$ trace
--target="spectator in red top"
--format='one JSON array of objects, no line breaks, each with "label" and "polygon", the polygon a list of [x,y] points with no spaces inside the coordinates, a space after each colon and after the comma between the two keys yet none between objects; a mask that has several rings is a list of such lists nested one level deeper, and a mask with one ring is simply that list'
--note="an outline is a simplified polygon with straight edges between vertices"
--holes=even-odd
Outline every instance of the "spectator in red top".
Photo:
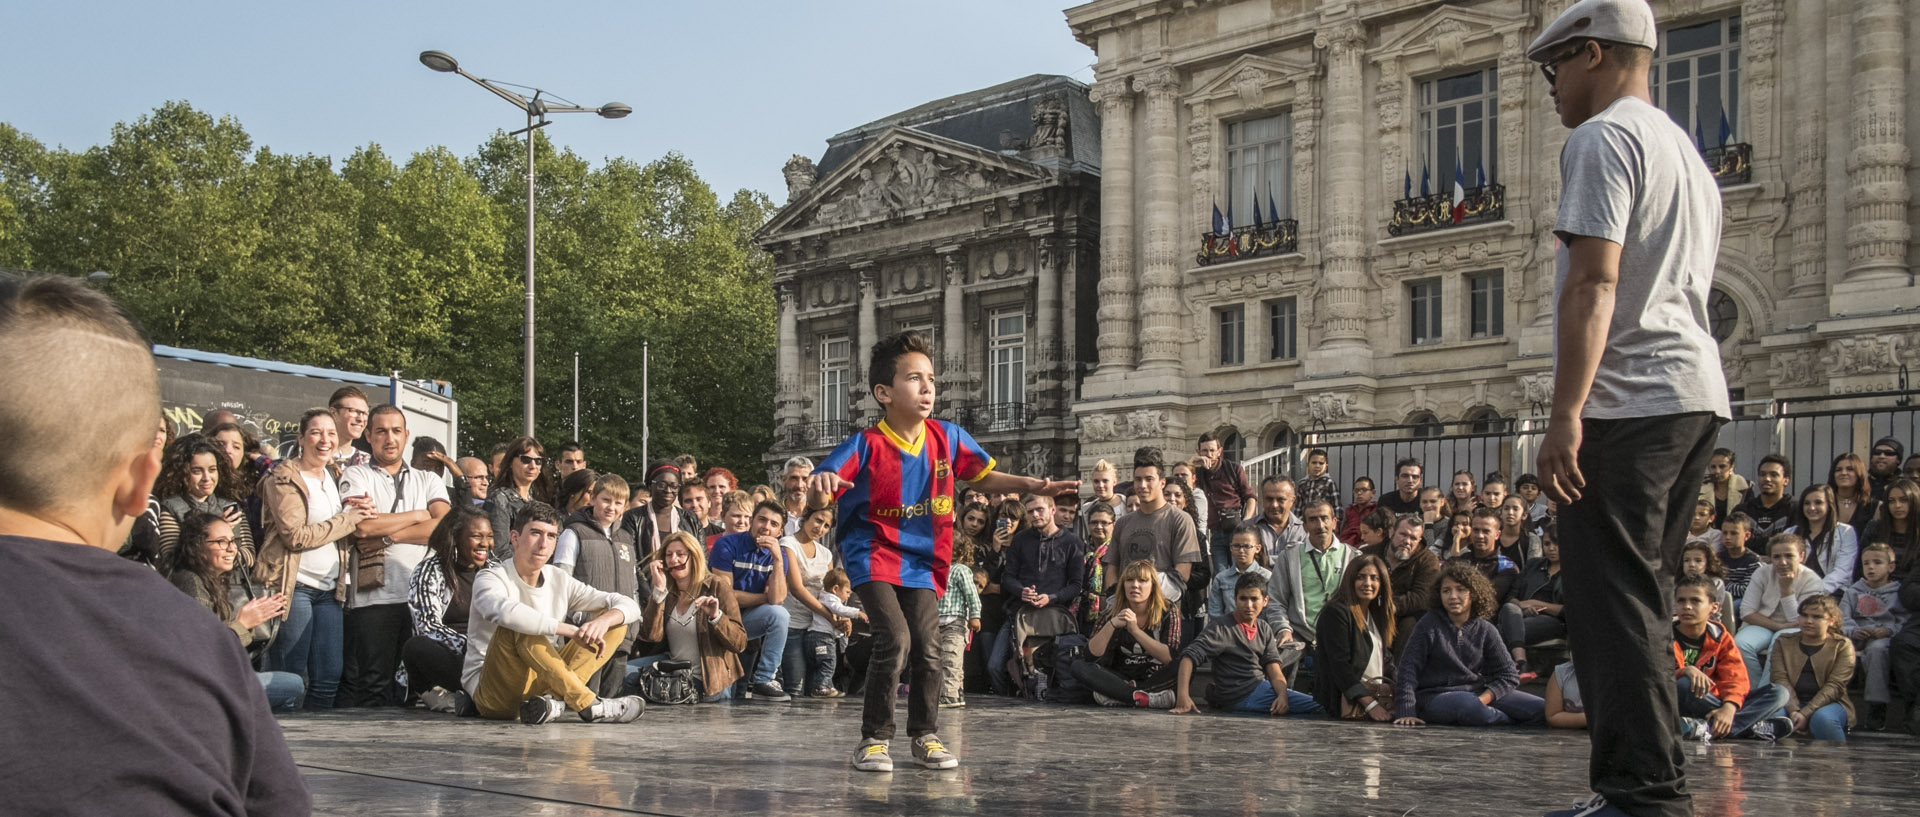
[{"label": "spectator in red top", "polygon": [[1350,543],[1359,543],[1361,534],[1360,527],[1362,522],[1377,506],[1375,499],[1375,486],[1371,478],[1362,476],[1356,479],[1353,485],[1353,502],[1345,508],[1340,531],[1340,540]]}]

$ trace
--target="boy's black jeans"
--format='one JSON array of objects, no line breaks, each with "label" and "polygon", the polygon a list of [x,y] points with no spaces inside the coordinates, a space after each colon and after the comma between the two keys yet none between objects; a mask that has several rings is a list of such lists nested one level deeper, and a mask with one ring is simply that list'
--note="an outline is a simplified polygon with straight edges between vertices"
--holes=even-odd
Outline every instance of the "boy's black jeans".
[{"label": "boy's black jeans", "polygon": [[1566,619],[1579,682],[1587,710],[1591,743],[1590,774],[1593,789],[1613,806],[1637,817],[1683,817],[1692,813],[1679,737],[1671,620],[1672,566],[1676,565],[1721,420],[1708,412],[1650,417],[1584,421],[1578,464],[1587,484],[1580,500],[1559,508],[1557,526],[1565,573]]},{"label": "boy's black jeans", "polygon": [[932,589],[904,588],[878,581],[871,581],[855,587],[873,634],[873,648],[866,676],[862,726],[862,739],[889,741],[895,733],[894,710],[895,686],[903,665],[909,666],[908,735],[913,739],[936,732],[937,705],[942,683],[939,654],[938,599]]}]

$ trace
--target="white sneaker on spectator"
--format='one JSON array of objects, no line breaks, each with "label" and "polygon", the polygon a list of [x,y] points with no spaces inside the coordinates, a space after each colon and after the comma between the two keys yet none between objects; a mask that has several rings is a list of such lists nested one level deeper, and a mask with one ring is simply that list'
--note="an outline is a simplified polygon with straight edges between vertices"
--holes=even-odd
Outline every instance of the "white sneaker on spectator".
[{"label": "white sneaker on spectator", "polygon": [[579,711],[581,720],[590,723],[628,723],[637,719],[645,710],[645,701],[636,695],[616,698],[602,698],[586,708]]},{"label": "white sneaker on spectator", "polygon": [[1781,716],[1768,718],[1753,726],[1750,731],[1754,737],[1769,741],[1777,741],[1789,737],[1794,732],[1793,723],[1789,718]]},{"label": "white sneaker on spectator", "polygon": [[1681,734],[1684,739],[1692,741],[1709,741],[1711,737],[1711,730],[1706,722],[1700,718],[1683,717]]},{"label": "white sneaker on spectator", "polygon": [[1155,692],[1140,691],[1135,693],[1133,702],[1136,707],[1163,710],[1171,710],[1176,703],[1176,694],[1172,689]]},{"label": "white sneaker on spectator", "polygon": [[437,686],[420,695],[422,702],[429,711],[451,714],[458,714],[463,708],[465,695],[461,692],[447,690]]},{"label": "white sneaker on spectator", "polygon": [[542,695],[525,700],[519,710],[520,723],[529,725],[544,724],[566,711],[565,704],[552,696]]}]

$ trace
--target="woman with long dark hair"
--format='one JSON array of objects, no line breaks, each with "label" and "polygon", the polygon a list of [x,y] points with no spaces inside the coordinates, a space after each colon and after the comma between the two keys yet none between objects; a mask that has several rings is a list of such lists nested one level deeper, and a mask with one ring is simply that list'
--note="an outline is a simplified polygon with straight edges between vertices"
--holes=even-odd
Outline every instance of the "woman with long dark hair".
[{"label": "woman with long dark hair", "polygon": [[226,453],[212,441],[198,433],[181,438],[166,450],[161,472],[152,491],[163,511],[159,520],[158,557],[162,564],[169,563],[180,536],[180,522],[191,512],[202,512],[223,518],[231,525],[238,548],[238,563],[241,569],[251,569],[256,553],[254,538],[239,499],[236,474]]},{"label": "woman with long dark hair", "polygon": [[1856,529],[1837,517],[1837,506],[1833,489],[1827,484],[1815,483],[1802,490],[1793,515],[1792,524],[1785,532],[1796,533],[1806,541],[1807,547],[1804,564],[1822,577],[1823,585],[1829,594],[1840,595],[1853,582],[1859,547]]},{"label": "woman with long dark hair", "polygon": [[259,455],[260,446],[257,439],[239,424],[228,420],[203,430],[202,434],[224,452],[234,472],[233,495],[239,502],[255,539],[261,528],[261,500],[257,493],[258,484],[271,462]]},{"label": "woman with long dark hair", "polygon": [[1384,722],[1392,719],[1394,662],[1391,646],[1396,636],[1396,615],[1388,564],[1379,556],[1361,555],[1350,560],[1338,588],[1323,607],[1316,623],[1315,661],[1317,688],[1315,696],[1325,711],[1339,719]]},{"label": "woman with long dark hair", "polygon": [[513,515],[531,501],[553,503],[555,492],[553,470],[548,468],[543,446],[532,437],[520,437],[509,444],[501,461],[500,474],[494,483],[483,506],[489,518],[494,534],[493,558],[497,561],[510,561],[512,554],[509,534]]},{"label": "woman with long dark hair", "polygon": [[[1902,478],[1892,481],[1888,486],[1885,499],[1867,530],[1866,540],[1870,542],[1886,542],[1894,551],[1896,570],[1920,557],[1920,549],[1916,549],[1916,517],[1920,512],[1920,485],[1913,480]],[[1856,575],[1858,569],[1856,556]]]},{"label": "woman with long dark hair", "polygon": [[1833,518],[1852,527],[1857,534],[1863,532],[1876,516],[1879,504],[1873,497],[1864,460],[1852,452],[1843,452],[1833,459],[1826,484],[1833,490]]},{"label": "woman with long dark hair", "polygon": [[471,700],[461,684],[470,615],[473,583],[479,571],[491,565],[493,534],[489,518],[476,506],[460,503],[439,520],[428,540],[429,554],[414,572],[408,602],[415,634],[405,643],[402,654],[409,688],[433,711],[461,714],[472,713]]},{"label": "woman with long dark hair", "polygon": [[[182,515],[179,526],[179,538],[164,567],[172,583],[222,620],[250,652],[273,637],[266,628],[287,609],[288,597],[282,593],[267,595],[259,593],[238,565],[239,544],[233,524],[221,515],[195,510]],[[284,710],[297,709],[306,691],[299,676],[284,672],[257,672],[257,676],[273,709]]]}]

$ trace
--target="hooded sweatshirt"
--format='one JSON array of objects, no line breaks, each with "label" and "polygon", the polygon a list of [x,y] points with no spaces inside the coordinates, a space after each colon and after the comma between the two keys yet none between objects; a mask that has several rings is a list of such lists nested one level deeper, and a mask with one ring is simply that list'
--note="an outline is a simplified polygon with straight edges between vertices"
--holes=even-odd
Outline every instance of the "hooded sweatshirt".
[{"label": "hooded sweatshirt", "polygon": [[1846,588],[1842,605],[1844,634],[1851,638],[1856,630],[1867,628],[1890,628],[1896,635],[1904,628],[1911,614],[1900,602],[1901,582],[1891,580],[1878,588],[1869,587],[1865,579],[1861,579]]}]

